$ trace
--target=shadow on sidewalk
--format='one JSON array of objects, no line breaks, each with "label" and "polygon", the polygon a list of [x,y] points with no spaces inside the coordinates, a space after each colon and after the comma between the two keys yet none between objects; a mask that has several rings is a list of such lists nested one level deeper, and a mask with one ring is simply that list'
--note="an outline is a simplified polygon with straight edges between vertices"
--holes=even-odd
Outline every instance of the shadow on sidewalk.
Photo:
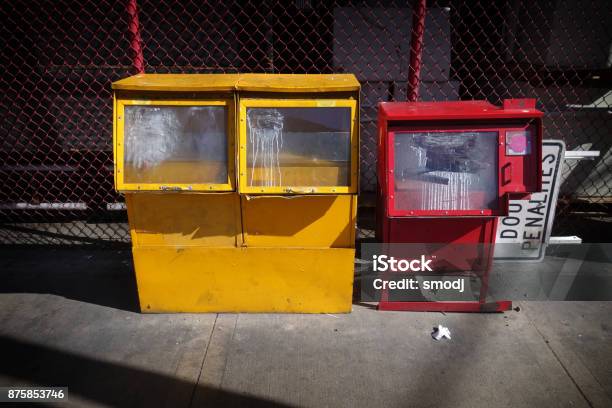
[{"label": "shadow on sidewalk", "polygon": [[39,293],[56,295],[79,301],[135,312],[139,312],[137,289],[133,270],[131,249],[96,249],[80,247],[63,248],[43,247],[16,247],[6,246],[0,248],[0,293]]},{"label": "shadow on sidewalk", "polygon": [[14,385],[31,385],[68,387],[68,402],[75,395],[93,402],[109,406],[153,407],[164,406],[174,407],[203,406],[254,407],[283,407],[287,405],[256,397],[204,386],[163,374],[112,362],[102,361],[65,351],[0,335],[0,375],[9,377],[14,381]]}]

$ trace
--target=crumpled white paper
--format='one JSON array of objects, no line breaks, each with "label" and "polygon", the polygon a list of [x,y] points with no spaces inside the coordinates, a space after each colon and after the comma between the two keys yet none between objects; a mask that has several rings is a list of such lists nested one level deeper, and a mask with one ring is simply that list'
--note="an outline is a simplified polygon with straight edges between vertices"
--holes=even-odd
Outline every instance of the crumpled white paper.
[{"label": "crumpled white paper", "polygon": [[438,341],[444,338],[451,339],[451,334],[449,329],[448,328],[441,325],[438,325],[438,327],[434,329],[432,333],[431,333],[433,340],[434,338],[437,342]]}]

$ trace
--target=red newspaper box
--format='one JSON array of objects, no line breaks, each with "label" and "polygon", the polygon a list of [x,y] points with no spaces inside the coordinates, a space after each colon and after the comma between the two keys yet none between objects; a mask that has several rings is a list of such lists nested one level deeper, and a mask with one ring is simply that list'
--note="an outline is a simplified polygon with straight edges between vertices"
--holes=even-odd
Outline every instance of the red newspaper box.
[{"label": "red newspaper box", "polygon": [[484,101],[430,102],[384,102],[379,105],[377,239],[381,243],[436,244],[437,273],[474,274],[481,280],[479,301],[435,302],[400,302],[390,300],[384,292],[378,308],[389,310],[501,311],[511,308],[511,301],[486,302],[488,281],[498,217],[507,215],[510,196],[530,194],[541,190],[541,178],[542,112],[535,110],[535,99],[512,99],[505,101],[501,108]]}]

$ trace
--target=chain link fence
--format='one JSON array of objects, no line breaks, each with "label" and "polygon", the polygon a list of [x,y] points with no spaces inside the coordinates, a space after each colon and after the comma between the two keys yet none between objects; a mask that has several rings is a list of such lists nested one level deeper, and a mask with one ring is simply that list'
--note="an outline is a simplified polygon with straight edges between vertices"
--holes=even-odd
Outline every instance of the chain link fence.
[{"label": "chain link fence", "polygon": [[[361,121],[361,236],[371,236],[376,178],[376,106],[379,101],[402,101],[410,97],[411,47],[422,47],[418,92],[419,100],[452,100],[485,99],[497,105],[509,97],[535,97],[545,114],[545,138],[564,140],[569,150],[601,150],[601,156],[595,160],[567,163],[553,233],[582,235],[586,240],[605,241],[612,197],[612,120],[612,2],[605,0],[428,1],[422,28],[414,17],[420,1],[256,1],[96,0],[16,0],[0,4],[2,40],[2,103],[0,188],[0,243],[112,244],[130,242],[122,196],[113,191],[112,118],[111,82],[143,69],[149,73],[246,72],[292,73],[354,72],[362,84]],[[414,43],[413,32],[423,31],[422,41]]]}]

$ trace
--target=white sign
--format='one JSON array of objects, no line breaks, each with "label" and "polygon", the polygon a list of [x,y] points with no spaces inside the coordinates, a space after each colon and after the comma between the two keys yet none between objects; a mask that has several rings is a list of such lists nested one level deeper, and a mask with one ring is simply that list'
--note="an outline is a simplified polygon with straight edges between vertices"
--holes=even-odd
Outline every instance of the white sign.
[{"label": "white sign", "polygon": [[520,200],[510,200],[508,216],[500,217],[498,221],[494,261],[540,261],[544,258],[546,246],[550,237],[561,179],[561,169],[564,158],[565,148],[564,142],[559,140],[544,140],[543,144],[542,157],[542,192],[531,194],[530,199]]}]

